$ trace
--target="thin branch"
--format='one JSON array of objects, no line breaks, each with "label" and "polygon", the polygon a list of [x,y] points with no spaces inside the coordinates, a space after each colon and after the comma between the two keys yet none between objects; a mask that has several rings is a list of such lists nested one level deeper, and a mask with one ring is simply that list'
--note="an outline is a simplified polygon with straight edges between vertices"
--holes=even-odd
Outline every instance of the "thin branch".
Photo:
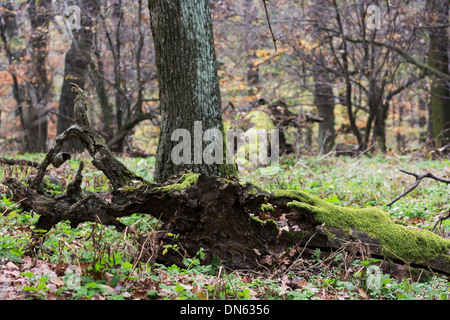
[{"label": "thin branch", "polygon": [[263,1],[264,9],[266,14],[266,18],[268,23],[269,28],[272,38],[273,44],[274,42],[274,48],[276,52],[277,50],[276,41],[278,40],[275,36],[272,29],[270,20],[269,15],[267,8],[266,1],[269,1],[267,0],[261,0]]},{"label": "thin branch", "polygon": [[442,178],[436,176],[431,173],[426,173],[422,175],[410,172],[400,169],[400,171],[410,175],[414,176],[416,179],[415,183],[409,189],[387,204],[387,206],[391,206],[393,204],[401,198],[412,191],[418,186],[422,179],[426,178],[430,178],[443,183],[450,184],[450,179],[446,179]]},{"label": "thin branch", "polygon": [[[444,79],[450,80],[450,75],[446,73],[440,71],[420,61],[409,54],[409,52],[404,49],[391,44],[385,42],[373,41],[372,43],[377,46],[381,46],[396,52],[404,58],[408,62],[413,64],[421,69],[426,71],[429,73]],[[352,43],[363,43],[364,41],[360,39],[355,39],[345,36],[346,40]]]},{"label": "thin branch", "polygon": [[450,210],[448,213],[447,211],[447,216],[443,215],[440,217],[432,229],[432,231],[433,233],[435,229],[439,224],[442,225],[442,222],[447,219],[450,218]]},{"label": "thin branch", "polygon": [[36,168],[38,168],[40,164],[38,162],[22,159],[11,159],[3,158],[4,157],[0,158],[0,164],[13,165],[11,166],[17,165],[26,166],[30,166]]},{"label": "thin branch", "polygon": [[133,118],[129,119],[120,129],[118,133],[109,141],[108,140],[107,146],[110,148],[116,144],[124,139],[130,130],[141,122],[145,120],[148,120],[157,119],[157,115],[155,110],[152,109],[153,112],[146,113],[142,113],[137,115]]}]

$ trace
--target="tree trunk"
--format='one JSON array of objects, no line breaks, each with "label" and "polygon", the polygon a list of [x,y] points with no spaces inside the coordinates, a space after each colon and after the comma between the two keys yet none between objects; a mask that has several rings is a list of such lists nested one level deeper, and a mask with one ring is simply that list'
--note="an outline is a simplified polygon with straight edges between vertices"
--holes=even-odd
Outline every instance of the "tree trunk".
[{"label": "tree trunk", "polygon": [[321,153],[328,153],[333,149],[335,140],[335,131],[334,126],[335,122],[334,109],[334,101],[333,88],[331,85],[327,72],[317,71],[314,74],[315,87],[314,98],[314,103],[317,107],[318,111],[318,117],[324,120],[319,123],[319,133],[318,137],[319,149]]},{"label": "tree trunk", "polygon": [[[318,137],[319,151],[322,153],[328,153],[333,149],[335,141],[335,131],[334,127],[335,123],[334,108],[334,98],[332,80],[330,79],[330,75],[326,68],[327,62],[323,52],[319,50],[316,55],[315,63],[312,67],[312,71],[314,80],[314,104],[316,105],[318,112],[318,117],[323,120],[319,124],[319,130]],[[309,12],[307,14],[311,19],[311,31],[312,37],[321,43],[323,36],[321,29],[321,21],[327,18],[325,8],[328,4],[323,1],[316,1],[311,3]]]},{"label": "tree trunk", "polygon": [[[14,64],[17,61],[23,59],[23,52],[17,50],[13,50],[14,46],[11,45],[11,42],[17,39],[18,35],[18,28],[14,5],[13,6],[13,2],[5,2],[0,4],[2,8],[2,14],[0,17],[0,33],[1,39],[3,43],[3,47],[10,66]],[[15,73],[11,73],[11,77],[13,78],[13,86],[12,88],[13,96],[16,101],[17,105],[21,107],[24,97],[24,89],[22,85],[19,85],[19,81]]]},{"label": "tree trunk", "polygon": [[[12,2],[6,2],[1,4],[3,13],[0,17],[0,35],[3,45],[4,50],[8,59],[9,66],[12,67],[15,63],[23,58],[23,52],[13,50],[11,43],[18,35],[17,33],[18,27],[16,19],[15,9]],[[15,73],[11,72],[10,74],[13,82],[12,89],[13,96],[17,105],[17,114],[19,117],[21,125],[24,123],[24,117],[23,106],[25,91],[24,86],[20,84],[19,79]],[[27,150],[27,136],[22,141],[22,150]]]},{"label": "tree trunk", "polygon": [[107,140],[111,139],[114,135],[113,122],[113,115],[112,107],[110,103],[104,80],[105,76],[103,63],[103,59],[100,55],[98,49],[98,45],[96,42],[96,48],[95,53],[97,64],[95,64],[91,59],[90,67],[90,71],[89,75],[94,86],[98,97],[102,115],[101,119],[102,125],[101,129],[103,134]]},{"label": "tree trunk", "polygon": [[[65,66],[64,77],[62,86],[58,111],[58,115],[57,134],[62,133],[73,124],[73,115],[74,99],[70,83],[74,83],[83,88],[85,83],[90,59],[90,50],[92,43],[92,31],[93,23],[91,19],[92,13],[98,10],[96,6],[97,2],[90,0],[84,0],[82,4],[83,8],[83,12],[81,15],[81,28],[78,30],[72,30],[73,37],[71,46],[65,57]],[[82,150],[82,147],[75,139],[65,145],[64,151],[78,150]]]},{"label": "tree trunk", "polygon": [[[431,133],[432,137],[437,139],[438,145],[442,146],[450,141],[450,89],[448,80],[440,78],[434,76],[430,79],[432,80],[430,92],[431,100],[430,104],[431,108]],[[449,75],[449,60],[448,47],[449,43],[448,39],[447,28],[430,28],[430,46],[428,60],[429,66],[445,74]],[[448,1],[428,0],[428,4],[430,12],[430,19],[434,25],[447,25],[449,20],[448,9],[449,11],[449,5]]]},{"label": "tree trunk", "polygon": [[374,129],[374,139],[376,140],[377,146],[379,150],[383,155],[387,152],[386,137],[386,125],[387,113],[389,106],[389,102],[385,102],[387,103],[380,103],[378,110],[377,115],[375,118]]},{"label": "tree trunk", "polygon": [[243,6],[244,16],[244,24],[246,28],[246,33],[242,35],[243,49],[245,50],[247,59],[247,67],[246,78],[248,89],[248,95],[252,96],[255,95],[255,91],[260,83],[259,71],[258,67],[255,63],[256,57],[256,50],[258,46],[258,40],[256,34],[254,30],[255,26],[253,23],[256,19],[256,13],[255,11],[256,7],[253,0],[244,0]]},{"label": "tree trunk", "polygon": [[[116,23],[115,30],[115,34],[114,45],[110,42],[110,49],[113,54],[114,68],[114,82],[116,89],[115,103],[116,111],[116,118],[117,126],[118,130],[120,130],[126,118],[129,117],[129,105],[125,101],[122,89],[121,64],[121,39],[120,35],[123,16],[122,0],[118,0],[120,1],[114,3],[112,16],[115,23]],[[116,144],[115,147],[116,151],[122,151],[123,145]]]},{"label": "tree trunk", "polygon": [[358,144],[358,151],[364,151],[367,147],[363,141],[363,137],[356,123],[355,115],[353,111],[352,92],[352,85],[350,77],[349,64],[348,50],[347,45],[347,38],[346,38],[342,21],[340,12],[336,1],[333,0],[333,5],[336,11],[335,13],[335,17],[339,28],[339,32],[342,39],[342,45],[341,43],[342,50],[339,49],[342,60],[342,72],[344,77],[346,89],[345,96],[345,104],[347,108],[347,113],[349,120],[351,129],[357,140]]},{"label": "tree trunk", "polygon": [[[212,133],[223,133],[223,127],[221,111],[221,103],[212,25],[208,4],[207,0],[179,0],[170,2],[159,0],[149,1],[150,20],[155,49],[160,94],[161,122],[160,137],[157,152],[156,167],[154,176],[156,181],[165,181],[170,176],[186,170],[224,176],[235,173],[235,166],[225,164],[226,148],[223,142],[219,150],[204,149],[207,145],[203,139],[208,140],[203,134],[206,130],[215,129]],[[180,138],[178,128],[190,135],[183,138],[183,146],[186,142],[189,148],[183,148],[182,155],[182,161],[173,161],[172,152],[177,145]],[[204,161],[205,155],[222,159],[209,164]],[[215,135],[210,138],[210,142],[218,142],[220,138]],[[178,152],[177,157],[182,154]]]},{"label": "tree trunk", "polygon": [[429,134],[428,124],[429,120],[427,116],[428,114],[428,107],[427,103],[423,98],[419,98],[419,107],[418,111],[419,115],[418,125],[419,131],[419,143],[423,145],[426,141]]},{"label": "tree trunk", "polygon": [[38,5],[36,0],[29,1],[28,13],[32,29],[32,34],[30,40],[30,55],[31,59],[29,68],[31,76],[27,89],[28,96],[27,101],[29,107],[24,109],[23,123],[23,127],[26,132],[27,146],[27,151],[32,152],[45,152],[47,148],[46,144],[47,136],[47,105],[49,98],[51,88],[46,69],[48,52],[47,42],[48,24],[51,17],[49,13],[51,6],[51,0],[43,0]]}]

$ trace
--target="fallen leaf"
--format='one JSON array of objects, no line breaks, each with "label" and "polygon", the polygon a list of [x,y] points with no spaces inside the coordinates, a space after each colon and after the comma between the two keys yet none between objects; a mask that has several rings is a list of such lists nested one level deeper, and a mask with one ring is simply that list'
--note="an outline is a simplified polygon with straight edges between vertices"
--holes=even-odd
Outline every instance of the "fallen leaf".
[{"label": "fallen leaf", "polygon": [[360,294],[364,299],[368,299],[369,298],[365,291],[361,288],[358,288],[358,291]]},{"label": "fallen leaf", "polygon": [[58,286],[62,286],[66,284],[65,283],[62,279],[58,277],[53,277],[55,278],[51,278],[50,281],[52,283]]},{"label": "fallen leaf", "polygon": [[270,254],[265,256],[259,261],[263,264],[272,265],[272,255],[271,256]]},{"label": "fallen leaf", "polygon": [[8,270],[19,270],[19,267],[14,264],[13,262],[9,261],[10,262],[6,263],[5,268]]},{"label": "fallen leaf", "polygon": [[200,301],[201,300],[207,300],[207,298],[205,294],[201,291],[197,291],[199,292],[196,292],[196,294]]},{"label": "fallen leaf", "polygon": [[299,277],[296,277],[292,279],[291,283],[297,287],[303,287],[307,285],[308,283],[308,282]]}]

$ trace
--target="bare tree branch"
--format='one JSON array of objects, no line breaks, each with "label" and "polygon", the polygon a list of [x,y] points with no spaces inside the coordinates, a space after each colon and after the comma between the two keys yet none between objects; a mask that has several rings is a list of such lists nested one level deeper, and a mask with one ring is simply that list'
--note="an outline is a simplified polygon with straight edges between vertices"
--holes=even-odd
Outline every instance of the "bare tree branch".
[{"label": "bare tree branch", "polygon": [[276,52],[277,51],[276,40],[277,42],[278,38],[276,38],[273,32],[270,21],[269,14],[267,8],[266,1],[268,0],[263,0],[264,9],[265,11],[268,24],[269,28],[272,38],[274,44],[274,48]]},{"label": "bare tree branch", "polygon": [[8,159],[3,157],[1,158],[0,159],[0,164],[13,165],[32,166],[30,167],[38,168],[40,164],[37,162],[29,160],[21,159]]},{"label": "bare tree branch", "polygon": [[[385,42],[373,41],[372,43],[377,46],[381,46],[396,52],[401,56],[408,62],[413,64],[421,69],[426,71],[431,74],[433,74],[444,79],[450,80],[450,76],[436,69],[429,66],[429,65],[418,60],[411,55],[404,49]],[[362,43],[365,41],[360,39],[355,39],[345,36],[346,40],[352,43]]]},{"label": "bare tree branch", "polygon": [[393,204],[401,198],[412,191],[418,186],[422,179],[426,178],[430,178],[440,182],[450,184],[450,179],[446,179],[442,178],[436,176],[431,173],[426,173],[421,175],[404,170],[400,169],[400,171],[413,176],[417,179],[416,180],[415,182],[409,189],[387,204],[387,206],[391,206]]}]

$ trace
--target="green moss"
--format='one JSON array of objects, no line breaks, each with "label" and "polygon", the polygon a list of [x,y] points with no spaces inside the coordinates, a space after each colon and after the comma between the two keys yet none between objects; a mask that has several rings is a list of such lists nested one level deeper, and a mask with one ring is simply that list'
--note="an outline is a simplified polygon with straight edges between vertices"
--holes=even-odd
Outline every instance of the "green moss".
[{"label": "green moss", "polygon": [[283,239],[291,243],[297,244],[303,241],[310,239],[313,235],[313,233],[305,231],[288,231],[283,233]]},{"label": "green moss", "polygon": [[380,244],[386,249],[382,252],[387,256],[391,256],[405,260],[414,263],[420,263],[432,260],[440,255],[448,256],[448,251],[450,248],[450,241],[442,238],[426,230],[421,230],[410,228],[394,223],[388,213],[378,208],[365,208],[359,209],[340,207],[298,190],[282,190],[274,192],[275,197],[293,199],[286,205],[300,211],[310,213],[317,222],[333,227],[338,227],[349,233],[354,229],[365,232],[368,236],[380,239]]},{"label": "green moss", "polygon": [[275,238],[278,234],[279,231],[276,222],[271,219],[268,219],[264,221],[258,218],[259,217],[252,216],[251,219],[254,223],[256,223],[262,227],[265,231],[265,232],[268,237]]},{"label": "green moss", "polygon": [[226,140],[227,136],[226,131],[227,128],[228,130],[229,125],[225,125],[225,123],[223,123],[222,130],[222,135],[224,138],[224,142],[223,159],[223,163],[218,166],[219,174],[222,178],[227,177],[233,176],[237,176],[238,170],[237,165],[234,163],[227,163],[227,154],[231,153],[228,142]]},{"label": "green moss", "polygon": [[274,210],[273,206],[272,205],[262,204],[261,206],[261,210],[262,212],[266,212],[270,211],[273,212]]},{"label": "green moss", "polygon": [[178,181],[174,184],[169,185],[162,187],[158,187],[154,189],[159,190],[160,190],[168,192],[173,191],[178,191],[183,189],[188,186],[196,183],[198,179],[199,175],[195,173],[188,172],[188,173],[182,175]]},{"label": "green moss", "polygon": [[[236,164],[227,164],[226,161],[226,155],[224,155],[224,163],[218,166],[218,169],[221,177],[225,177],[236,176],[237,174],[237,168]],[[227,148],[227,152],[229,152],[228,150]]]},{"label": "green moss", "polygon": [[272,194],[272,192],[268,189],[262,188],[259,186],[253,184],[247,183],[241,181],[239,182],[245,189],[247,194],[249,195],[253,195],[257,196],[258,195],[262,195],[266,196],[265,199],[266,201]]},{"label": "green moss", "polygon": [[244,117],[244,121],[248,121],[250,125],[248,126],[256,129],[275,129],[275,127],[273,121],[269,115],[265,112],[260,110],[252,110]]},{"label": "green moss", "polygon": [[251,219],[261,224],[263,224],[266,222],[262,220],[255,216],[252,216]]}]

